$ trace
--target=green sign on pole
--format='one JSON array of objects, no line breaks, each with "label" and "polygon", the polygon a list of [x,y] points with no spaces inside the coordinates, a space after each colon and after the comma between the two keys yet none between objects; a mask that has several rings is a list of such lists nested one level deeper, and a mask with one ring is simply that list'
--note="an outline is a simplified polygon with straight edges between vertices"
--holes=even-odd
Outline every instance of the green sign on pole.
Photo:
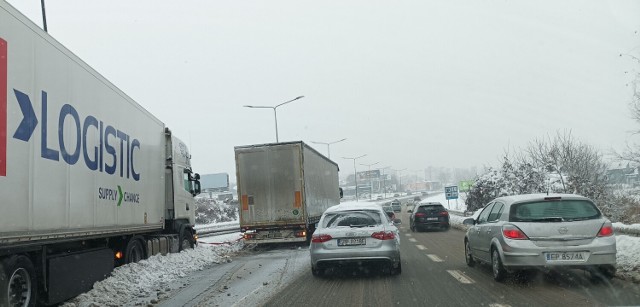
[{"label": "green sign on pole", "polygon": [[471,187],[475,182],[474,180],[467,180],[463,181],[460,181],[458,185],[460,193],[461,192],[467,192],[469,191]]}]

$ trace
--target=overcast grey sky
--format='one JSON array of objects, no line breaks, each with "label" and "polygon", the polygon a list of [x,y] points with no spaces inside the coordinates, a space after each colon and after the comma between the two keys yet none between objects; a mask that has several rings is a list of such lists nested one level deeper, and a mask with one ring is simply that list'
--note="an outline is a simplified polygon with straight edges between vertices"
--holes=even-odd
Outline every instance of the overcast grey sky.
[{"label": "overcast grey sky", "polygon": [[[49,33],[166,124],[191,146],[195,171],[202,173],[225,172],[235,175],[233,146],[276,141],[272,110],[242,108],[243,104],[275,105],[304,94],[305,98],[278,109],[279,141],[329,142],[344,138],[348,140],[331,146],[331,158],[340,164],[342,175],[353,171],[353,161],[340,158],[368,154],[357,163],[381,162],[378,166],[417,169],[433,166],[461,167],[494,165],[505,148],[520,148],[535,138],[568,128],[579,139],[606,151],[634,140],[628,132],[640,127],[629,118],[630,83],[640,64],[624,54],[640,56],[640,1],[217,1],[122,1],[67,0],[46,2]],[[40,0],[9,0],[12,5],[41,26]],[[327,146],[311,144],[324,154]]]}]

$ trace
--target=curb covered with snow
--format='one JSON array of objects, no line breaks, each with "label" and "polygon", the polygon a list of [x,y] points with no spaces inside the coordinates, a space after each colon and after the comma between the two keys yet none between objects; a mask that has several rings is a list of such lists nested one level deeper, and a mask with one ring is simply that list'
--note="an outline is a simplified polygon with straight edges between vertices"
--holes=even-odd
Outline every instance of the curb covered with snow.
[{"label": "curb covered with snow", "polygon": [[63,304],[63,307],[109,306],[129,306],[138,305],[145,306],[156,303],[167,293],[180,287],[174,283],[179,279],[213,264],[223,263],[231,261],[230,257],[240,250],[244,245],[243,240],[229,245],[199,245],[194,249],[164,256],[159,255],[153,256],[148,259],[116,268],[107,279],[95,283],[92,290],[78,296]]}]

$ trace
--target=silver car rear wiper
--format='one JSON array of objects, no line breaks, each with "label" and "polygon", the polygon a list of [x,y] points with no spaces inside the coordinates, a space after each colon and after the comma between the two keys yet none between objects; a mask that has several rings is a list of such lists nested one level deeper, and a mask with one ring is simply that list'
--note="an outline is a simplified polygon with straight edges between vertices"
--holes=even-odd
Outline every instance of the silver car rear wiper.
[{"label": "silver car rear wiper", "polygon": [[581,221],[585,220],[594,219],[594,217],[577,217],[579,218],[574,218],[564,219],[567,221]]}]

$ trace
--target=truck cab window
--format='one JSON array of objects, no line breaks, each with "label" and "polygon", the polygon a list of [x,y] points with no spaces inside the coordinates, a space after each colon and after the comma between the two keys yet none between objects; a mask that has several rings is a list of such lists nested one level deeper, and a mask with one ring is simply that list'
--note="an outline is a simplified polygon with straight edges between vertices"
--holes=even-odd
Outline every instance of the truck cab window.
[{"label": "truck cab window", "polygon": [[188,192],[191,193],[192,189],[193,190],[192,186],[192,182],[190,179],[189,173],[185,171],[183,174],[184,189]]}]

